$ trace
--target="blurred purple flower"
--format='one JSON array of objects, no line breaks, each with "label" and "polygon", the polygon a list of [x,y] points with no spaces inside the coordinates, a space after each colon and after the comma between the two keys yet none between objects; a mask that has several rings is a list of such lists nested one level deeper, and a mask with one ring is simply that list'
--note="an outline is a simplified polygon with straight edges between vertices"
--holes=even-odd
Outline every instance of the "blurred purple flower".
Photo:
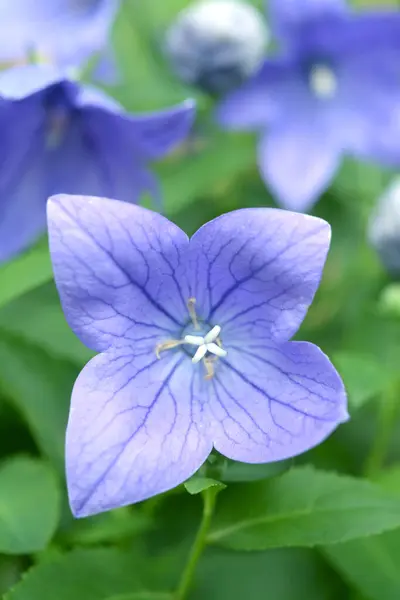
[{"label": "blurred purple flower", "polygon": [[60,72],[49,67],[27,66],[9,70],[0,74],[0,125],[2,133],[0,172],[0,261],[8,259],[28,246],[46,231],[46,201],[50,194],[63,193],[105,195],[129,202],[137,202],[144,191],[158,196],[158,183],[147,168],[147,162],[162,156],[183,139],[190,129],[194,116],[194,105],[190,100],[172,109],[140,116],[130,116],[112,99],[99,90],[65,78]]},{"label": "blurred purple flower", "polygon": [[103,62],[110,53],[108,42],[110,32],[121,0],[0,0],[0,62],[18,62],[25,59],[32,53],[36,54],[50,62],[63,67],[78,67],[94,53],[103,51]]},{"label": "blurred purple flower", "polygon": [[[328,185],[338,167],[343,153],[376,159],[383,162],[400,161],[400,91],[398,69],[400,58],[400,12],[391,11],[352,13],[347,9],[344,0],[270,0],[271,21],[283,51],[282,55],[266,60],[258,73],[242,87],[228,96],[218,108],[217,118],[224,127],[236,129],[254,129],[261,132],[257,157],[261,174],[283,206],[290,209],[303,211],[311,207]],[[399,124],[396,129],[392,126],[396,119]]]},{"label": "blurred purple flower", "polygon": [[74,387],[66,443],[67,477],[71,507],[76,516],[84,516],[142,500],[176,486],[191,476],[203,464],[214,446],[223,456],[250,463],[277,461],[297,455],[320,443],[347,417],[346,396],[341,379],[327,357],[314,344],[288,341],[301,324],[318,286],[330,241],[330,226],[320,219],[275,209],[245,209],[226,214],[204,225],[189,241],[185,233],[162,216],[140,207],[99,198],[56,196],[48,202],[50,246],[56,282],[68,323],[84,344],[101,353],[84,368]]}]

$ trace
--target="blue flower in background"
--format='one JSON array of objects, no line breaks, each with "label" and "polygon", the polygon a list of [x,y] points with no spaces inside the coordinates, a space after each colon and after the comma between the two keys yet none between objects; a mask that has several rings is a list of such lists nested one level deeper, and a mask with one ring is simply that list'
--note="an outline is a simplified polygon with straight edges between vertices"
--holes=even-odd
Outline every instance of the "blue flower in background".
[{"label": "blue flower in background", "polygon": [[18,62],[26,60],[31,53],[38,55],[47,61],[63,67],[80,67],[93,53],[105,51],[103,65],[105,65],[110,51],[108,44],[109,34],[120,4],[120,0],[0,0],[0,62]]},{"label": "blue flower in background", "polygon": [[190,240],[182,230],[158,214],[136,206],[98,198],[58,196],[48,202],[50,247],[55,277],[68,323],[82,342],[100,354],[86,365],[74,387],[66,441],[67,479],[71,506],[75,515],[84,516],[142,500],[176,486],[191,476],[206,460],[213,447],[231,459],[252,463],[277,461],[297,455],[320,443],[347,417],[346,396],[341,379],[327,357],[314,344],[288,341],[299,328],[318,286],[330,241],[330,227],[326,222],[313,217],[267,208],[237,210],[203,225]]},{"label": "blue flower in background", "polygon": [[0,261],[6,260],[32,243],[46,230],[45,205],[49,195],[63,192],[67,193],[104,195],[130,202],[137,202],[144,191],[158,196],[157,182],[147,168],[146,162],[162,157],[187,135],[194,117],[194,106],[191,100],[169,110],[137,116],[130,116],[112,99],[99,90],[65,78],[60,72],[49,67],[28,66],[14,68],[0,74],[0,124],[2,136],[0,171]]},{"label": "blue flower in background", "polygon": [[262,175],[281,204],[286,208],[303,211],[311,207],[330,182],[344,153],[371,158],[384,162],[400,161],[400,142],[399,127],[393,128],[393,121],[398,117],[400,98],[400,82],[398,70],[400,59],[400,13],[392,11],[351,13],[342,0],[269,0],[271,21],[282,50],[281,55],[266,60],[258,73],[242,87],[228,96],[218,108],[217,118],[222,125],[228,128],[256,129],[261,133],[258,150],[259,167]]}]

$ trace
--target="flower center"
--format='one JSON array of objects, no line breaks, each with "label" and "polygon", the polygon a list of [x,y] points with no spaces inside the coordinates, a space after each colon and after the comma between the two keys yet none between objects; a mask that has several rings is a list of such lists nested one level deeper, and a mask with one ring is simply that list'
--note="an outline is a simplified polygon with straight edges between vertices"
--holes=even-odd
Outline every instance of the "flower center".
[{"label": "flower center", "polygon": [[195,298],[190,298],[187,305],[191,321],[183,330],[181,338],[168,340],[157,345],[154,351],[159,359],[160,353],[167,350],[171,350],[180,346],[184,346],[190,356],[193,364],[203,361],[206,371],[206,379],[211,379],[214,374],[214,364],[216,360],[227,355],[227,351],[222,347],[222,343],[220,337],[221,327],[218,325],[211,327],[199,322],[194,308],[195,302]]},{"label": "flower center", "polygon": [[67,130],[69,126],[74,109],[73,102],[73,92],[69,85],[64,83],[59,83],[51,87],[48,91],[44,99],[44,106],[46,113],[46,140],[48,148],[53,148],[59,146],[64,139]]},{"label": "flower center", "polygon": [[333,70],[328,66],[321,64],[314,64],[311,68],[309,74],[309,84],[312,91],[318,98],[327,99],[334,97],[337,91],[338,83],[337,78]]},{"label": "flower center", "polygon": [[191,335],[187,335],[183,338],[185,343],[191,345],[196,346],[197,350],[192,358],[192,363],[198,363],[209,353],[219,357],[224,357],[228,354],[222,347],[219,341],[219,335],[221,331],[221,327],[217,325],[212,328],[205,336]]}]

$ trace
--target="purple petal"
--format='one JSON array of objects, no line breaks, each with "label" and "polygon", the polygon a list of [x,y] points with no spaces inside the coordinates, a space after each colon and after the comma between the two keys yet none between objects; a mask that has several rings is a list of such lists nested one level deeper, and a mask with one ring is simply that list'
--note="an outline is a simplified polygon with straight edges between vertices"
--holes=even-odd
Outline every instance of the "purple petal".
[{"label": "purple petal", "polygon": [[70,504],[75,515],[81,517],[140,501],[174,487],[189,478],[203,463],[213,447],[200,403],[193,393],[193,370],[189,357],[179,354],[166,354],[159,361],[152,351],[138,352],[137,348],[126,347],[118,352],[110,352],[96,357],[87,365],[78,378],[73,391],[71,410],[67,431],[66,452],[67,476]]},{"label": "purple petal", "polygon": [[79,90],[79,94],[76,100],[76,105],[86,110],[86,119],[91,119],[93,129],[107,129],[109,134],[108,142],[116,136],[125,140],[128,150],[135,151],[136,159],[156,159],[165,155],[187,136],[193,123],[195,115],[195,103],[188,99],[181,104],[171,109],[135,116],[127,113],[114,101],[99,90],[89,86],[84,86]]},{"label": "purple petal", "polygon": [[285,58],[278,58],[270,60],[266,60],[257,74],[242,86],[228,95],[217,107],[216,117],[221,126],[230,129],[256,129],[263,128],[282,114],[282,95],[292,98],[292,92],[285,92],[292,79],[294,66],[293,61]]},{"label": "purple petal", "polygon": [[330,242],[330,226],[324,221],[317,218],[276,209],[258,208],[238,210],[222,216],[203,226],[190,241],[189,274],[192,281],[192,294],[196,299],[196,305],[202,309],[200,316],[211,325],[220,325],[222,329],[222,339],[228,338],[238,343],[251,337],[260,340],[286,341],[296,332],[302,321],[318,287]]},{"label": "purple petal", "polygon": [[347,4],[346,0],[268,0],[268,10],[274,31],[279,35],[290,41],[290,35],[297,29],[305,23],[327,17],[340,16],[347,13]]},{"label": "purple petal", "polygon": [[315,203],[323,191],[327,188],[339,165],[342,149],[337,142],[315,123],[313,124],[297,119],[277,125],[266,134],[262,136],[259,144],[258,155],[259,168],[264,179],[276,196],[279,203],[284,207],[291,210],[306,211]]},{"label": "purple petal", "polygon": [[213,438],[215,448],[224,455],[232,459],[252,463],[277,461],[295,456],[317,445],[333,432],[340,423],[347,420],[346,396],[342,381],[331,363],[318,347],[304,342],[290,342],[281,345],[261,344],[248,347],[229,347],[228,356],[218,375],[212,381],[212,389],[209,394],[210,409],[214,417]]},{"label": "purple petal", "polygon": [[78,337],[88,346],[98,351],[108,348],[110,344],[119,345],[134,343],[139,348],[143,346],[154,348],[159,341],[178,337],[183,329],[182,316],[187,313],[186,302],[190,295],[178,280],[182,257],[187,251],[188,237],[177,227],[162,216],[145,209],[125,203],[98,198],[62,195],[51,198],[48,204],[48,216],[50,247],[56,283],[68,322]]},{"label": "purple petal", "polygon": [[139,116],[129,116],[127,126],[132,132],[132,140],[142,154],[149,159],[156,159],[162,157],[183,141],[188,134],[194,121],[195,115],[195,103],[191,100],[186,100],[181,104],[173,108],[160,111]]},{"label": "purple petal", "polygon": [[46,180],[45,175],[47,166],[42,135],[42,127],[41,116],[29,100],[23,100],[16,104],[5,103],[0,105],[0,123],[2,134],[2,142],[0,154],[0,262],[7,260],[24,250],[37,240],[39,236],[45,232],[46,226],[45,206],[46,202]]},{"label": "purple petal", "polygon": [[10,100],[19,100],[35,94],[44,90],[52,85],[59,83],[65,79],[61,71],[55,67],[49,66],[26,65],[8,69],[0,73],[0,97]]},{"label": "purple petal", "polygon": [[119,128],[120,120],[118,115],[103,110],[87,109],[84,113],[73,113],[69,116],[59,143],[48,149],[47,168],[46,172],[48,181],[47,196],[57,193],[78,194],[96,196],[105,196],[128,202],[137,203],[146,191],[159,200],[160,193],[157,181],[144,165],[141,158],[135,154],[136,149],[129,140],[129,136]]},{"label": "purple petal", "polygon": [[78,66],[82,61],[87,59],[91,54],[100,50],[106,45],[108,36],[118,8],[120,4],[119,0],[92,0],[84,2],[78,2],[74,0],[13,0],[13,2],[3,0],[0,4],[0,56],[3,61],[11,61],[26,58],[29,52],[36,51],[57,64],[64,66]]}]

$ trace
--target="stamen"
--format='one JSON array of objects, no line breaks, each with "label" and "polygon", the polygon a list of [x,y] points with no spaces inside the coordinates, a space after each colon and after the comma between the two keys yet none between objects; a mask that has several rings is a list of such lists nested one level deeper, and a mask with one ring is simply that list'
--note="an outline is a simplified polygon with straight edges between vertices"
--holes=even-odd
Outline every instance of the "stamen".
[{"label": "stamen", "polygon": [[158,359],[160,358],[160,353],[164,351],[172,349],[184,343],[184,340],[169,340],[165,342],[157,345],[155,349],[155,352]]},{"label": "stamen", "polygon": [[216,359],[214,358],[207,359],[208,358],[204,359],[204,363],[206,371],[205,379],[207,380],[211,380],[214,376],[215,371],[214,368],[214,363]]},{"label": "stamen", "polygon": [[204,343],[208,344],[212,342],[215,342],[219,335],[221,331],[221,327],[217,325],[212,328],[204,337]]},{"label": "stamen", "polygon": [[208,347],[207,349],[207,345],[204,344],[200,346],[199,347],[196,352],[192,359],[192,363],[195,364],[199,362],[204,358],[207,353]]},{"label": "stamen", "polygon": [[186,335],[184,339],[184,340],[186,343],[194,345],[199,346],[203,345],[205,342],[205,338],[201,337],[202,336]]},{"label": "stamen", "polygon": [[218,345],[214,343],[211,343],[206,345],[207,351],[219,357],[224,357],[227,355],[227,351],[222,348]]},{"label": "stamen", "polygon": [[192,297],[188,299],[187,305],[188,309],[191,320],[195,329],[199,329],[199,326],[197,317],[195,309],[196,299]]}]

